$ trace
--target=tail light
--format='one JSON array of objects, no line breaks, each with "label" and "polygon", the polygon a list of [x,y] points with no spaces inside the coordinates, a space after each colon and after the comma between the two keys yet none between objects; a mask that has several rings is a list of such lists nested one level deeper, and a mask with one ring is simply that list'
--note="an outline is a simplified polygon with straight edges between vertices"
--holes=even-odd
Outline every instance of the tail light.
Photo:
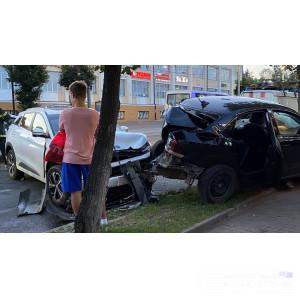
[{"label": "tail light", "polygon": [[179,158],[183,158],[185,156],[181,153],[178,152],[182,152],[179,150],[180,146],[180,141],[176,140],[175,136],[171,133],[170,132],[165,148],[166,152],[167,152]]}]

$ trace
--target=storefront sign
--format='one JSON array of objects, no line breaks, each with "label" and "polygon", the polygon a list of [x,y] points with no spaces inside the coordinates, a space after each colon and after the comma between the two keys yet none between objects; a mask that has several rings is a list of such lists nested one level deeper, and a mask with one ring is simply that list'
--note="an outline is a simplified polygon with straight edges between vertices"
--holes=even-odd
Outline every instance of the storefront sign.
[{"label": "storefront sign", "polygon": [[155,77],[157,80],[165,81],[169,81],[170,79],[170,75],[167,73],[157,73]]},{"label": "storefront sign", "polygon": [[131,77],[134,78],[138,79],[151,80],[151,73],[147,72],[137,71],[132,71],[131,73]]},{"label": "storefront sign", "polygon": [[176,76],[176,81],[179,82],[184,83],[188,83],[188,77],[182,76]]}]

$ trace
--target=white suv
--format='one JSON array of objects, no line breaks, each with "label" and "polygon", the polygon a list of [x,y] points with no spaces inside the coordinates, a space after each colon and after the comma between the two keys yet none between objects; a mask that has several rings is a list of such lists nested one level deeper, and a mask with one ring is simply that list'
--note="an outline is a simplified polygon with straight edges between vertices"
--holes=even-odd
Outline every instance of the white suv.
[{"label": "white suv", "polygon": [[[67,196],[61,192],[61,182],[60,165],[44,162],[44,158],[50,142],[59,129],[59,117],[63,107],[39,108],[29,109],[20,113],[16,120],[8,129],[6,143],[6,152],[9,176],[13,179],[19,179],[23,177],[24,173],[37,179],[47,184],[47,189],[50,200],[55,204],[60,206],[64,206],[66,210],[70,208],[70,203],[66,201]],[[107,201],[108,206],[117,204],[122,199],[126,198],[132,191],[125,176],[121,173],[121,166],[129,161],[140,161],[142,165],[148,163],[150,159],[150,145],[145,135],[141,133],[136,133],[126,132],[119,128],[116,130],[115,149],[111,165],[112,169],[112,174],[109,181],[109,187]]]}]

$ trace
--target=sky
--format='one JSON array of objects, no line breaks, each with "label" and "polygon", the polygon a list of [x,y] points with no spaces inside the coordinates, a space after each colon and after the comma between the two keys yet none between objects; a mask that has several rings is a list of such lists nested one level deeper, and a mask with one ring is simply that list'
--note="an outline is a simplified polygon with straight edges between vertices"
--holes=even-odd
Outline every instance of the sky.
[{"label": "sky", "polygon": [[268,68],[268,65],[245,65],[243,66],[244,68],[244,72],[247,68],[255,77],[259,78],[259,75],[261,71],[265,68]]}]

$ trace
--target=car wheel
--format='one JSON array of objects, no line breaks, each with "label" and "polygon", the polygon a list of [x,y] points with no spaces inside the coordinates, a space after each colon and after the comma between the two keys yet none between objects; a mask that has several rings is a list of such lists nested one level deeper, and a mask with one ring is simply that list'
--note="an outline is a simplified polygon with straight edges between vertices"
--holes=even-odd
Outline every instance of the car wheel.
[{"label": "car wheel", "polygon": [[23,177],[24,175],[24,173],[18,170],[16,164],[16,159],[15,154],[13,149],[10,149],[7,154],[7,164],[9,176],[12,179],[17,180]]},{"label": "car wheel", "polygon": [[64,193],[62,192],[61,181],[61,169],[60,165],[53,165],[55,166],[51,166],[47,172],[47,182],[46,180],[47,191],[50,201],[53,203],[57,206],[64,206],[66,209],[68,205],[67,201],[69,197],[69,193]]},{"label": "car wheel", "polygon": [[198,192],[202,199],[207,202],[218,203],[222,203],[226,201],[231,198],[238,188],[238,181],[236,173],[234,169],[228,166],[224,165],[216,165],[206,170],[201,176],[198,181]]},{"label": "car wheel", "polygon": [[157,157],[161,154],[162,154],[163,150],[164,150],[165,144],[163,140],[159,140],[153,144],[151,148],[151,155],[152,159],[153,159]]}]

